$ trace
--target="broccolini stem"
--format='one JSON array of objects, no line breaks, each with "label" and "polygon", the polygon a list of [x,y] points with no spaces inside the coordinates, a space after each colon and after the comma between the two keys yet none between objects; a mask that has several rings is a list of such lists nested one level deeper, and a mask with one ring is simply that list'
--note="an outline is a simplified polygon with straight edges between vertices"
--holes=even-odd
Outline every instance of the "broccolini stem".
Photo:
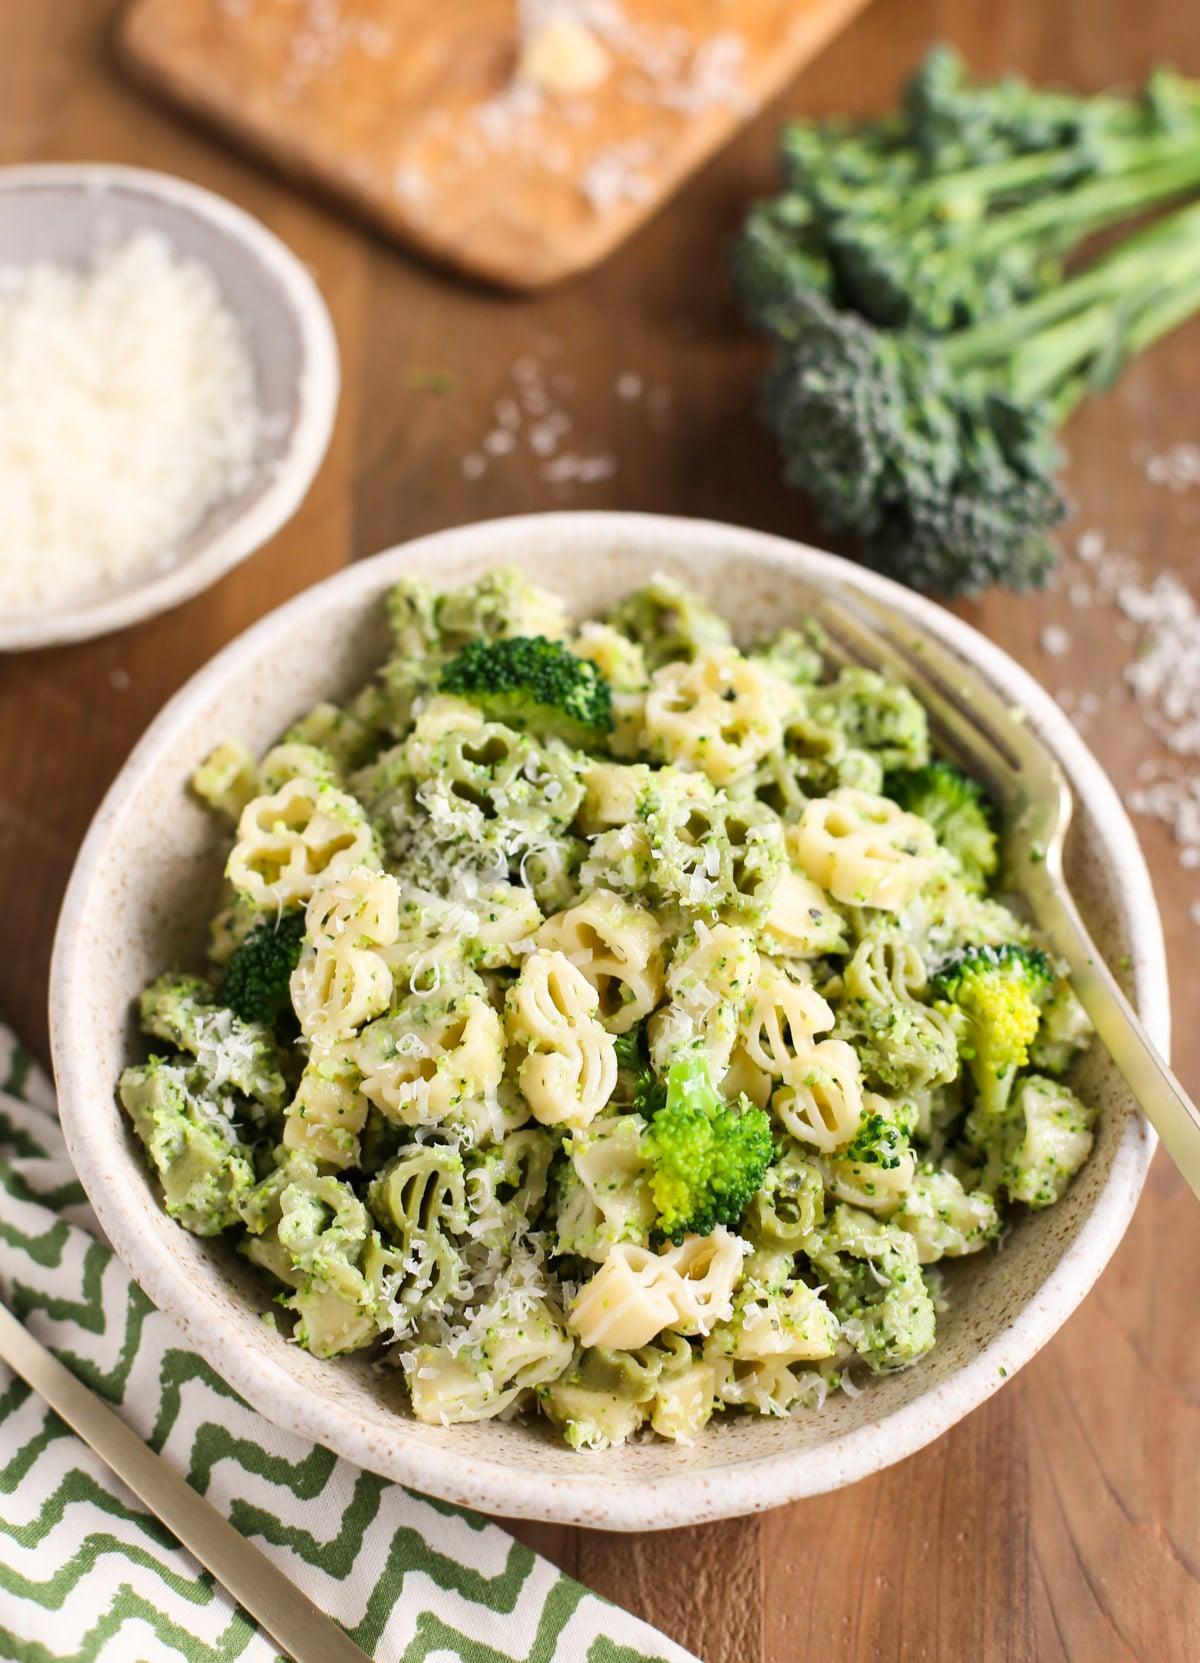
[{"label": "broccolini stem", "polygon": [[[1016,348],[1009,363],[1007,386],[1015,398],[1031,402],[1051,396],[1071,371],[1082,365],[1107,365],[1108,374],[1100,378],[1110,380],[1120,364],[1174,324],[1159,324],[1142,341],[1138,323],[1161,314],[1180,322],[1187,312],[1178,312],[1185,300],[1194,306],[1200,267],[1200,240],[1170,262],[1161,262],[1115,296],[1097,300],[1053,327],[1037,334]],[[1093,385],[1097,377],[1094,369],[1088,380]]]},{"label": "broccolini stem", "polygon": [[1002,215],[980,229],[971,249],[974,256],[1045,234],[1067,233],[1071,240],[1136,213],[1174,195],[1182,194],[1200,181],[1200,139],[1192,135],[1186,145],[1143,147],[1160,149],[1161,155],[1151,164],[1115,174],[1103,174],[1075,188]]},{"label": "broccolini stem", "polygon": [[944,360],[955,370],[969,370],[992,359],[1004,358],[1050,325],[1070,317],[1097,302],[1119,300],[1136,289],[1139,280],[1164,282],[1177,255],[1188,271],[1200,256],[1200,204],[1194,204],[1124,241],[1111,252],[1057,288],[1011,310],[996,319],[946,338],[940,345]]},{"label": "broccolini stem", "polygon": [[[1190,281],[1143,308],[1128,325],[1119,344],[1121,350],[1107,366],[1106,380],[1110,381],[1125,363],[1185,322],[1200,309],[1200,263]],[[1055,426],[1062,425],[1086,395],[1095,388],[1097,378],[1095,374],[1082,373],[1069,379],[1051,403],[1051,413]]]}]

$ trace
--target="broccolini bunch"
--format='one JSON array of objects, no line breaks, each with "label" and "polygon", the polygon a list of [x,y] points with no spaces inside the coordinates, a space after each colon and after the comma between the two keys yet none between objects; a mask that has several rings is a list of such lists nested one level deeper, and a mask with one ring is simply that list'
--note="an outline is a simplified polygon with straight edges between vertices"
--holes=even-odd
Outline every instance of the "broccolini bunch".
[{"label": "broccolini bunch", "polygon": [[1138,99],[1091,98],[1034,89],[1015,79],[973,86],[956,56],[941,48],[928,58],[907,86],[902,113],[864,126],[791,124],[783,138],[786,191],[753,209],[733,255],[736,280],[750,318],[777,342],[765,398],[767,418],[782,449],[786,479],[812,495],[829,526],[857,534],[869,561],[917,587],[956,595],[1002,582],[1018,589],[1042,583],[1055,557],[1046,534],[1067,511],[1056,481],[1056,430],[1090,388],[1108,385],[1124,362],[1200,308],[1200,219],[1186,207],[1064,281],[1064,260],[1092,233],[1200,188],[1200,86],[1162,70],[1150,78]]}]

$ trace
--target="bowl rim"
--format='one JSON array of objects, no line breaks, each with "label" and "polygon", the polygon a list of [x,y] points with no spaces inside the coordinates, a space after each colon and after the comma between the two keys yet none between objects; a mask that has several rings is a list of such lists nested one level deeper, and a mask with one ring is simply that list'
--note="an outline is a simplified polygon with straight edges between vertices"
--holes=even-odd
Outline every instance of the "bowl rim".
[{"label": "bowl rim", "polygon": [[174,607],[212,585],[266,543],[297,511],[316,475],[331,440],[340,387],[339,354],[331,316],[317,283],[303,262],[257,218],[221,195],[176,176],[151,169],[108,163],[42,163],[0,168],[0,199],[33,189],[57,188],[83,195],[108,191],[165,202],[192,216],[239,250],[240,257],[261,267],[276,281],[296,322],[302,344],[297,379],[297,414],[264,492],[179,563],[77,606],[57,603],[0,619],[0,652],[27,650],[85,640],[120,629]]},{"label": "bowl rim", "polygon": [[101,1180],[112,1141],[98,1139],[85,1107],[90,1089],[85,1035],[75,1029],[76,991],[88,973],[78,945],[91,874],[115,820],[162,750],[179,734],[234,667],[338,591],[339,599],[376,594],[400,577],[411,556],[450,548],[485,559],[524,526],[561,538],[564,547],[626,535],[660,539],[665,549],[709,548],[767,561],[800,562],[815,583],[856,586],[918,620],[972,661],[1036,718],[1079,793],[1087,792],[1090,811],[1129,898],[1137,1004],[1156,1045],[1168,1054],[1170,1015],[1163,930],[1146,863],[1119,794],[1070,722],[1032,676],[982,634],[932,601],[828,552],[734,524],[644,513],[576,511],[513,516],[454,527],[402,543],[344,569],[278,607],[229,643],[171,698],[136,746],[102,802],[81,847],[65,897],[54,942],[50,990],[51,1043],[64,1135],[79,1177],[117,1254],[156,1305],[172,1318],[221,1376],[272,1422],[323,1445],[357,1465],[449,1501],[500,1515],[628,1531],[674,1527],[753,1513],[841,1487],[889,1466],[933,1441],[1017,1374],[1076,1309],[1108,1263],[1131,1219],[1158,1139],[1141,1116],[1130,1116],[1103,1189],[1062,1258],[1005,1331],[958,1370],[891,1414],[822,1443],[674,1473],[610,1478],[582,1460],[579,1472],[548,1474],[532,1485],[528,1468],[459,1450],[396,1441],[384,1451],[366,1429],[317,1399],[298,1379],[194,1312],[194,1287],[163,1241],[147,1236],[114,1187]]}]

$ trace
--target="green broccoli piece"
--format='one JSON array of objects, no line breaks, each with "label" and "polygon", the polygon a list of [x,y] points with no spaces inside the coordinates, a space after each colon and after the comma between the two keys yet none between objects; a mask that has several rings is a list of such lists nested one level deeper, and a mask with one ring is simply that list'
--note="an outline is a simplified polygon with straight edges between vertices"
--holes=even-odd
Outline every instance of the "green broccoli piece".
[{"label": "green broccoli piece", "polygon": [[710,1080],[707,1059],[695,1052],[674,1062],[668,1072],[664,1093],[645,1092],[651,1113],[642,1146],[651,1168],[650,1191],[658,1212],[657,1232],[677,1242],[687,1234],[708,1235],[718,1224],[736,1225],[763,1181],[774,1152],[769,1115],[742,1097],[736,1105],[723,1102]]},{"label": "green broccoli piece", "polygon": [[1025,1065],[1040,1022],[1040,1004],[1054,978],[1050,965],[1042,950],[1012,943],[999,946],[971,946],[944,966],[932,979],[935,1007],[949,1018],[956,1034],[960,1056],[967,1067],[978,1093],[978,1103],[987,1115],[1003,1115],[1017,1071]]},{"label": "green broccoli piece", "polygon": [[220,1000],[243,1021],[277,1029],[281,1019],[291,1012],[289,980],[299,960],[305,932],[305,915],[301,908],[284,913],[278,920],[267,920],[257,925],[237,946],[229,959],[220,988]]},{"label": "green broccoli piece", "polygon": [[1091,1152],[1097,1111],[1084,1103],[1063,1082],[1031,1073],[1018,1080],[1005,1114],[999,1119],[974,1109],[965,1126],[966,1141],[987,1159],[979,1187],[991,1193],[1001,1188],[1012,1201],[1020,1201],[1035,1209],[1058,1202]]},{"label": "green broccoli piece", "polygon": [[594,662],[577,656],[559,643],[543,637],[516,637],[472,642],[443,668],[439,690],[461,696],[482,707],[491,719],[560,738],[580,748],[593,745],[613,728],[611,687]]},{"label": "green broccoli piece", "polygon": [[988,880],[997,870],[997,845],[993,807],[979,783],[946,761],[939,759],[922,768],[890,774],[885,783],[886,793],[903,808],[931,824],[941,845],[953,856],[961,872],[963,882],[975,895],[985,893]]},{"label": "green broccoli piece", "polygon": [[1055,1075],[1064,1074],[1075,1059],[1088,1045],[1095,1031],[1091,1021],[1075,994],[1069,981],[1064,977],[1056,981],[1047,1000],[1042,1006],[1040,1027],[1028,1054],[1031,1065],[1040,1072]]}]

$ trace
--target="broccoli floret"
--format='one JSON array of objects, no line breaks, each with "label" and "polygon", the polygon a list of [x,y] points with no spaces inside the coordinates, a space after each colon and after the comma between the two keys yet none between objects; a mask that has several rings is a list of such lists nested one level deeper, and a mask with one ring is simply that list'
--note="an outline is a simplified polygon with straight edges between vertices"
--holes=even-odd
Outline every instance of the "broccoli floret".
[{"label": "broccoli floret", "polygon": [[1017,1070],[1025,1065],[1040,1022],[1040,1003],[1054,977],[1044,952],[1023,945],[1007,944],[998,947],[982,946],[969,948],[941,969],[931,981],[937,1008],[951,1020],[957,1036],[960,1057],[966,1064],[976,1088],[980,1105],[988,1115],[1003,1114]]},{"label": "broccoli floret", "polygon": [[731,252],[732,276],[746,313],[762,328],[776,335],[785,335],[796,287],[832,292],[833,271],[812,206],[798,193],[787,192],[753,204]]},{"label": "broccoli floret", "polygon": [[885,791],[908,812],[914,813],[932,826],[941,845],[952,855],[959,866],[964,884],[974,893],[983,894],[997,867],[997,843],[992,805],[979,783],[941,758],[919,769],[894,773],[887,779]]},{"label": "broccoli floret", "polygon": [[790,328],[765,382],[767,416],[783,453],[785,479],[813,496],[828,523],[857,533],[869,561],[917,588],[956,594],[977,592],[998,581],[1018,590],[1042,584],[1055,558],[1046,534],[1067,511],[1054,476],[1060,458],[1054,433],[1090,389],[1112,381],[1124,358],[1170,331],[1195,303],[1199,209],[1193,205],[1131,237],[1054,289],[989,321],[939,339],[912,331],[888,332],[850,311],[840,311],[816,291],[796,291]]},{"label": "broccoli floret", "polygon": [[979,1186],[986,1191],[1002,1190],[1012,1199],[1036,1209],[1058,1202],[1092,1150],[1096,1110],[1085,1104],[1062,1082],[1031,1073],[1018,1081],[1004,1115],[998,1119],[976,1108],[968,1118],[965,1129],[967,1143],[984,1155],[986,1163]]},{"label": "broccoli floret", "polygon": [[229,959],[220,988],[220,1000],[242,1020],[274,1028],[291,1008],[289,981],[299,959],[305,932],[304,910],[296,909],[257,925],[237,946]]},{"label": "broccoli floret", "polygon": [[1093,1024],[1065,977],[1056,981],[1047,1001],[1042,1006],[1039,1030],[1029,1052],[1030,1064],[1040,1072],[1056,1075],[1064,1074],[1077,1056],[1087,1047],[1094,1033]]},{"label": "broccoli floret", "polygon": [[578,657],[557,642],[541,637],[517,637],[469,643],[443,670],[439,690],[458,695],[482,707],[492,719],[557,737],[579,747],[593,745],[613,728],[612,695],[609,683],[591,660]]},{"label": "broccoli floret", "polygon": [[687,1234],[708,1235],[717,1225],[736,1225],[764,1179],[773,1151],[770,1117],[743,1097],[737,1104],[723,1102],[710,1080],[707,1059],[695,1052],[675,1062],[668,1071],[665,1092],[656,1106],[653,1091],[643,1093],[651,1112],[643,1146],[651,1166],[650,1190],[658,1213],[657,1229],[662,1235],[678,1242]]}]

